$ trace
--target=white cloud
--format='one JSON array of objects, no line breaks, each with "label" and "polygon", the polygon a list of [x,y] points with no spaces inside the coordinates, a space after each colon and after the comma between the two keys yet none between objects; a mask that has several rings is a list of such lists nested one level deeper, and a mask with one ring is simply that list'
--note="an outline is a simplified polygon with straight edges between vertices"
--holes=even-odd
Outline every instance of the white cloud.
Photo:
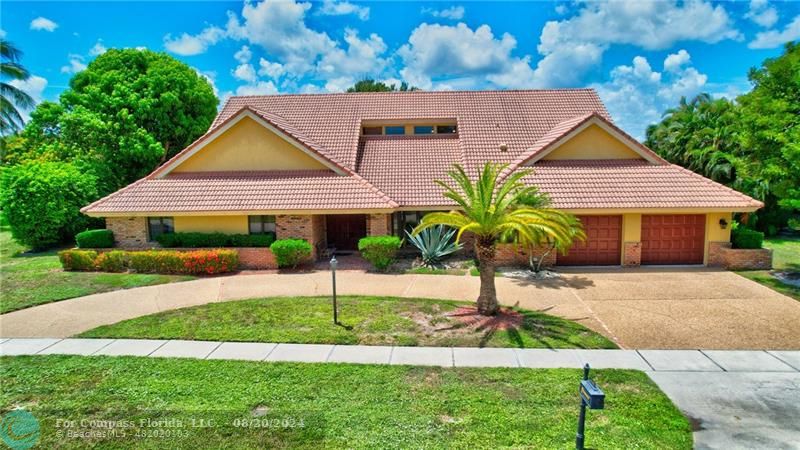
[{"label": "white cloud", "polygon": [[233,76],[237,79],[251,83],[255,83],[257,79],[256,72],[253,66],[248,63],[244,63],[246,64],[241,64],[235,68],[233,72]]},{"label": "white cloud", "polygon": [[659,121],[663,110],[675,106],[682,95],[690,99],[705,90],[708,77],[690,66],[686,67],[690,60],[689,52],[684,56],[679,52],[669,56],[675,56],[682,61],[679,65],[675,65],[676,58],[667,57],[664,62],[664,72],[654,71],[646,58],[641,56],[636,56],[630,65],[620,65],[611,70],[609,81],[592,85],[598,92],[612,116],[620,127],[638,138],[643,138],[646,126]]},{"label": "white cloud", "polygon": [[765,28],[770,28],[777,22],[779,17],[776,9],[768,4],[767,0],[751,0],[749,6],[749,10],[744,16],[753,22]]},{"label": "white cloud", "polygon": [[446,9],[438,10],[430,8],[422,8],[422,14],[428,14],[434,17],[455,20],[460,20],[464,18],[465,12],[465,8],[462,6],[452,6]]},{"label": "white cloud", "polygon": [[252,53],[247,45],[243,45],[240,50],[235,53],[234,57],[238,62],[242,63],[246,63],[250,61],[252,57]]},{"label": "white cloud", "polygon": [[682,66],[689,63],[691,59],[689,54],[686,50],[682,49],[674,54],[669,54],[664,61],[664,70],[670,72],[675,72],[679,71]]},{"label": "white cloud", "polygon": [[7,33],[4,31],[6,30],[0,29],[0,38],[5,38]]},{"label": "white cloud", "polygon": [[568,8],[566,4],[560,4],[555,7],[555,12],[560,15],[563,15],[567,13],[568,12]]},{"label": "white cloud", "polygon": [[41,16],[34,19],[30,22],[30,30],[53,32],[58,27],[57,23],[51,20]]},{"label": "white cloud", "polygon": [[76,73],[86,69],[88,67],[84,62],[83,56],[76,54],[69,54],[68,57],[69,61],[67,65],[61,67],[61,73]]},{"label": "white cloud", "polygon": [[[25,92],[33,98],[35,104],[37,104],[43,100],[43,92],[49,81],[42,77],[35,75],[31,75],[28,79],[24,80],[13,79],[8,82],[11,85]],[[30,110],[22,109],[20,112],[24,122],[27,122],[30,118]]]},{"label": "white cloud", "polygon": [[361,76],[372,73],[381,73],[388,62],[380,57],[387,49],[386,43],[377,35],[373,33],[367,39],[361,39],[355,29],[346,28],[344,39],[348,46],[346,50],[338,47],[333,49],[322,57],[317,66],[317,72],[327,79],[334,78]]},{"label": "white cloud", "polygon": [[332,0],[324,0],[318,14],[332,16],[351,15],[356,15],[360,20],[364,21],[369,19],[370,12],[370,8],[356,5],[345,0],[340,1]]},{"label": "white cloud", "polygon": [[275,84],[271,81],[259,81],[258,83],[239,86],[236,91],[236,95],[265,95],[276,94],[279,92]]},{"label": "white cloud", "polygon": [[98,56],[106,52],[107,48],[103,45],[101,40],[98,40],[93,47],[89,50],[89,54],[92,56]]},{"label": "white cloud", "polygon": [[197,74],[208,82],[212,88],[213,92],[215,96],[219,97],[219,91],[216,85],[216,72],[212,71],[202,71],[198,69],[193,67],[193,68]]},{"label": "white cloud", "polygon": [[210,46],[215,44],[225,36],[225,30],[215,26],[210,26],[201,31],[201,33],[195,36],[184,33],[181,36],[174,38],[168,33],[164,38],[164,45],[167,50],[173,53],[184,56],[190,56],[204,53]]},{"label": "white cloud", "polygon": [[536,67],[536,85],[553,87],[578,84],[587,69],[599,63],[606,49],[612,44],[627,44],[650,50],[656,50],[668,48],[677,42],[691,40],[714,43],[727,39],[741,39],[741,33],[734,28],[733,21],[722,5],[714,6],[708,2],[699,0],[682,2],[674,0],[667,2],[586,2],[577,14],[563,20],[547,22],[542,30],[537,50],[542,56]]},{"label": "white cloud", "polygon": [[800,15],[798,15],[788,24],[785,27],[782,31],[772,30],[757,33],[755,39],[747,45],[752,49],[767,49],[779,47],[790,41],[800,39]]},{"label": "white cloud", "polygon": [[259,61],[259,66],[258,75],[265,76],[276,79],[280,77],[285,74],[285,69],[282,64],[274,62],[270,62],[262,57]]}]

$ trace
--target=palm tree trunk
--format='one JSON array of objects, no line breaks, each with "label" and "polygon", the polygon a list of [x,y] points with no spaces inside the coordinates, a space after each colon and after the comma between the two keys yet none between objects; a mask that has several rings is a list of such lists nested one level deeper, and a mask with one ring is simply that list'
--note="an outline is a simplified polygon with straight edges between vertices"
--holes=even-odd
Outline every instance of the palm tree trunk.
[{"label": "palm tree trunk", "polygon": [[478,237],[475,244],[475,248],[479,266],[480,284],[480,292],[477,301],[477,305],[478,313],[482,315],[495,315],[498,311],[498,304],[495,283],[495,247],[493,239],[483,239]]}]

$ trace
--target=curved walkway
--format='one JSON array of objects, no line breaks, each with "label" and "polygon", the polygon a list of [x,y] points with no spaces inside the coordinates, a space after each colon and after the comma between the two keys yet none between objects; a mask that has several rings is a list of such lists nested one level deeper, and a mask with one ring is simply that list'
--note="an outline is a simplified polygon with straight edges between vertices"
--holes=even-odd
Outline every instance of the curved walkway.
[{"label": "curved walkway", "polygon": [[[561,279],[533,281],[497,277],[498,295],[502,303],[540,311],[579,322],[613,339],[623,348],[724,349],[800,349],[800,303],[731,272],[694,268],[588,270],[567,272]],[[33,307],[0,316],[0,337],[36,337],[65,338],[96,327],[162,311],[216,302],[258,297],[331,295],[330,272],[288,274],[266,273],[237,275],[131,289],[92,295]],[[464,300],[473,301],[478,291],[479,279],[470,276],[373,274],[356,271],[341,271],[336,274],[339,295],[376,295]]]}]

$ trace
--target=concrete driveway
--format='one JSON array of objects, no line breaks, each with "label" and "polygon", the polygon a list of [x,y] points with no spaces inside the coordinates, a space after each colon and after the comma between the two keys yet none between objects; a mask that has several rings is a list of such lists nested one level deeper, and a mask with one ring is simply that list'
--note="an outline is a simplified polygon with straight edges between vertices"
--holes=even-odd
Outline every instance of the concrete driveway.
[{"label": "concrete driveway", "polygon": [[[800,303],[731,272],[698,268],[565,270],[562,279],[533,281],[505,278],[497,278],[498,295],[503,303],[541,311],[579,322],[612,338],[623,348],[654,349],[800,349]],[[0,337],[67,337],[98,326],[166,310],[215,302],[267,296],[330,295],[330,272],[313,272],[296,274],[258,273],[205,279],[98,294],[34,307],[0,316]],[[338,293],[346,294],[474,300],[478,291],[479,279],[471,276],[369,274],[358,271],[342,271],[337,274]]]}]

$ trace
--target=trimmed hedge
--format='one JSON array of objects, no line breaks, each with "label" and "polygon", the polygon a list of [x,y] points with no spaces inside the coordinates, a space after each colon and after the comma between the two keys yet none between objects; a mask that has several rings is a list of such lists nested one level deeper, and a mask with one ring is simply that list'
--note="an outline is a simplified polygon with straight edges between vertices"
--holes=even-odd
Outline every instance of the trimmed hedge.
[{"label": "trimmed hedge", "polygon": [[252,247],[269,247],[275,240],[275,236],[273,233],[259,234],[235,234],[213,233],[187,232],[178,232],[176,233],[168,233],[159,235],[156,239],[162,247],[169,248],[181,247],[186,248]]},{"label": "trimmed hedge", "polygon": [[199,250],[187,252],[163,250],[135,251],[125,251],[117,250],[99,254],[94,251],[73,249],[59,252],[59,256],[64,270],[72,271],[79,270],[97,270],[113,272],[119,272],[130,270],[139,273],[177,274],[219,274],[233,271],[238,268],[238,253],[234,250],[219,249],[209,250]]},{"label": "trimmed hedge", "polygon": [[370,236],[360,239],[358,243],[358,248],[362,257],[371,263],[377,270],[384,271],[395,261],[397,252],[402,244],[402,240],[396,236],[383,235],[385,236]]},{"label": "trimmed hedge", "polygon": [[762,248],[764,237],[764,233],[747,228],[743,226],[738,226],[732,230],[732,240],[733,248],[742,249],[758,249]]},{"label": "trimmed hedge", "polygon": [[78,248],[110,248],[114,246],[114,236],[112,231],[107,229],[96,229],[94,230],[90,230],[84,231],[75,235],[75,240]]},{"label": "trimmed hedge", "polygon": [[274,255],[277,263],[279,267],[290,267],[294,268],[302,262],[310,258],[312,252],[312,248],[311,244],[304,240],[300,239],[280,239],[273,243],[270,248]]}]

